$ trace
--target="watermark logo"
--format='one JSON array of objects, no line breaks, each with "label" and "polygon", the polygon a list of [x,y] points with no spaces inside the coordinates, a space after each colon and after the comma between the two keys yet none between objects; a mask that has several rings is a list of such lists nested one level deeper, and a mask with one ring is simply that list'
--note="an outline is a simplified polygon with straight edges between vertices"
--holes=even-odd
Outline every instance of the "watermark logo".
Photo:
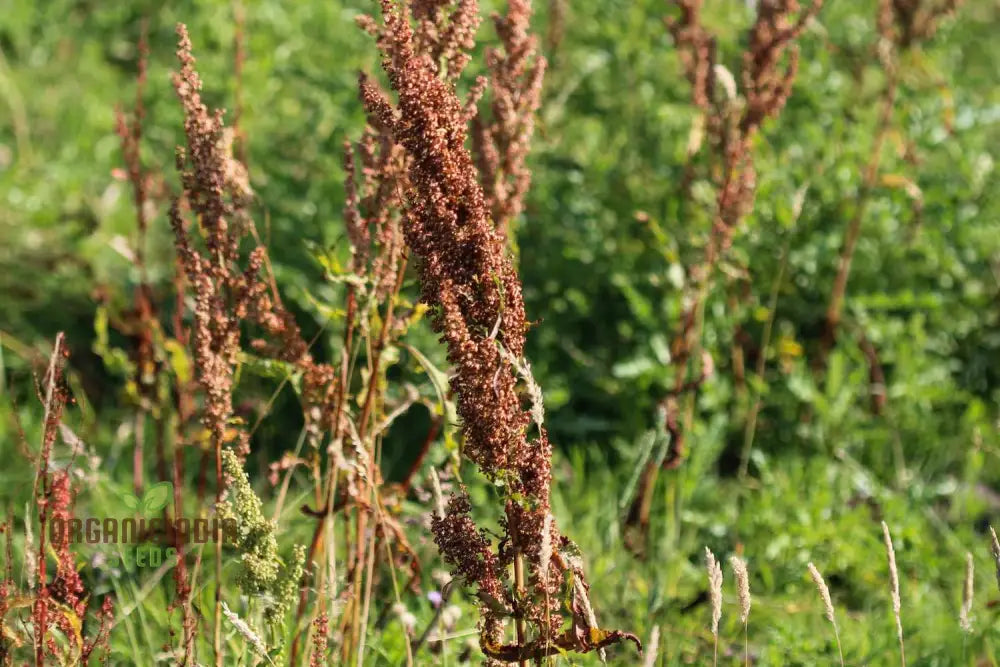
[{"label": "watermark logo", "polygon": [[131,493],[125,492],[120,493],[120,497],[124,505],[128,510],[149,516],[165,507],[169,501],[173,491],[172,482],[162,482],[151,486],[146,490],[141,499]]},{"label": "watermark logo", "polygon": [[150,486],[139,496],[126,492],[116,493],[124,509],[136,516],[119,519],[113,517],[53,518],[49,524],[49,535],[53,544],[117,545],[119,547],[107,555],[108,563],[113,567],[122,566],[130,572],[135,568],[159,567],[165,563],[176,564],[179,549],[191,543],[202,544],[208,543],[235,542],[237,533],[236,520],[231,518],[162,518],[155,515],[165,509],[173,496],[173,485],[169,482],[162,482]]}]

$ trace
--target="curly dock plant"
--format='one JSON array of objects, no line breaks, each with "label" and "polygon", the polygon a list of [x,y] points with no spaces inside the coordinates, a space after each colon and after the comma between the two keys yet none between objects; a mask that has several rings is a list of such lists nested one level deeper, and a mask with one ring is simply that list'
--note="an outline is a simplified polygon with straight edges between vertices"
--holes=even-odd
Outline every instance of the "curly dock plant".
[{"label": "curly dock plant", "polygon": [[[685,76],[691,85],[691,103],[698,111],[699,137],[707,138],[707,154],[715,197],[711,224],[702,258],[689,269],[690,278],[683,294],[684,307],[676,327],[670,349],[675,372],[672,390],[662,399],[659,410],[670,438],[669,450],[659,463],[650,460],[644,464],[636,496],[626,516],[627,544],[635,552],[644,554],[653,492],[660,470],[678,468],[687,456],[686,436],[693,420],[696,393],[714,371],[713,359],[702,351],[704,312],[712,292],[714,274],[731,249],[734,237],[754,208],[757,185],[755,142],[765,121],[778,117],[792,93],[799,62],[798,39],[822,7],[823,0],[814,0],[804,7],[796,0],[777,0],[756,3],[755,20],[748,30],[737,79],[721,62],[716,36],[702,21],[703,0],[674,0],[678,14],[665,22],[675,44]],[[691,157],[700,150],[701,138],[691,148]]]},{"label": "curly dock plant", "polygon": [[[475,1],[400,3],[382,0],[382,23],[370,21],[396,101],[367,78],[361,77],[361,96],[372,125],[388,128],[408,155],[405,237],[418,260],[423,300],[433,308],[433,323],[446,347],[454,372],[450,387],[457,397],[464,438],[464,455],[504,492],[503,536],[497,544],[472,520],[470,500],[462,490],[450,498],[444,516],[435,517],[432,527],[437,545],[457,576],[477,589],[482,614],[480,646],[492,662],[527,662],[565,651],[590,652],[635,636],[599,629],[590,604],[580,558],[571,556],[572,543],[561,535],[550,514],[551,448],[543,423],[540,396],[523,356],[527,324],[520,280],[507,249],[502,223],[492,216],[518,210],[508,195],[496,198],[496,170],[478,165],[467,147],[470,123],[481,129],[491,123],[478,117],[477,102],[487,83],[479,78],[467,102],[459,99],[455,84],[468,60],[479,18]],[[510,2],[507,21],[497,21],[505,48],[529,49],[531,55],[514,68],[492,67],[495,78],[503,71],[503,96],[519,88],[509,80],[519,72],[526,96],[538,88],[543,61],[534,54],[534,42],[516,30],[504,31],[505,26],[526,24],[529,2]],[[524,142],[494,135],[494,146],[521,151]],[[505,644],[503,626],[513,617],[517,642]],[[570,599],[571,618],[566,630],[559,600]],[[525,405],[518,390],[522,380],[536,405]],[[484,132],[476,143],[482,155]],[[532,113],[533,102],[520,107]]]}]

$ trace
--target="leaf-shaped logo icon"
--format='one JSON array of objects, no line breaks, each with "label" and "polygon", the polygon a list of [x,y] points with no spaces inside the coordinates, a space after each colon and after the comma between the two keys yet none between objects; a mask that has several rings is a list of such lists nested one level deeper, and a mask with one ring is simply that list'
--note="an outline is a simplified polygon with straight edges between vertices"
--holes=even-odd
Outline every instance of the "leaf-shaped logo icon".
[{"label": "leaf-shaped logo icon", "polygon": [[139,498],[132,494],[127,492],[119,492],[119,496],[123,504],[129,511],[134,512],[138,511],[140,507],[140,502]]},{"label": "leaf-shaped logo icon", "polygon": [[163,482],[150,486],[146,491],[143,498],[143,505],[142,509],[143,513],[148,515],[153,512],[159,511],[166,506],[172,493],[172,484],[169,482]]}]

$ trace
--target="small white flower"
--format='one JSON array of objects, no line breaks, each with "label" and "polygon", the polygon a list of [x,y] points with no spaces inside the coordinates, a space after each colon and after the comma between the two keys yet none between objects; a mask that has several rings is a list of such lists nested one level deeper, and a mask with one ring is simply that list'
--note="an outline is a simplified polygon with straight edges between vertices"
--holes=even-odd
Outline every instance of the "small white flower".
[{"label": "small white flower", "polygon": [[449,605],[441,612],[441,621],[445,628],[451,629],[455,626],[462,614],[460,607],[456,605]]},{"label": "small white flower", "polygon": [[393,605],[392,609],[393,613],[397,616],[406,633],[411,634],[414,632],[417,620],[414,614],[408,611],[404,604],[400,602],[398,602]]}]

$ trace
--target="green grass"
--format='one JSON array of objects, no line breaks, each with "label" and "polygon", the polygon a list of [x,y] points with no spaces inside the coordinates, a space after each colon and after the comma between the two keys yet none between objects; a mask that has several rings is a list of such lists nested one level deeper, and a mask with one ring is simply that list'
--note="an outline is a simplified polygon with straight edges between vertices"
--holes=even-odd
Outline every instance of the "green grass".
[{"label": "green grass", "polygon": [[[813,561],[831,586],[846,664],[899,664],[880,520],[892,529],[899,570],[908,665],[996,664],[998,591],[985,526],[1000,523],[998,275],[1000,212],[995,166],[1000,138],[996,3],[970,1],[930,42],[902,56],[900,99],[882,163],[883,184],[873,192],[849,282],[843,332],[821,378],[811,372],[844,229],[857,204],[861,167],[869,154],[882,73],[870,52],[875,36],[871,2],[831,2],[803,38],[800,72],[788,107],[757,139],[759,193],[706,308],[705,343],[718,369],[699,394],[687,440],[691,455],[679,469],[659,475],[645,557],[630,555],[622,529],[630,486],[656,418],[655,406],[673,383],[669,344],[680,316],[683,269],[698,259],[709,224],[713,195],[700,157],[690,197],[680,195],[694,110],[658,1],[568,3],[559,45],[542,39],[551,61],[531,162],[535,181],[514,237],[530,320],[528,357],[544,393],[554,443],[554,513],[561,528],[584,552],[600,625],[634,632],[645,641],[660,627],[659,665],[710,664],[712,651],[703,549],[708,545],[723,563],[726,577],[719,664],[743,664],[743,634],[728,557],[737,553],[748,560],[753,600],[748,636],[754,665],[837,664],[837,646],[805,564]],[[4,398],[0,428],[0,506],[15,516],[15,573],[21,573],[25,503],[30,502],[34,465],[24,454],[14,414],[37,452],[42,410],[32,387],[33,349],[45,352],[57,330],[68,333],[75,405],[66,421],[87,446],[87,457],[77,457],[78,516],[118,516],[121,492],[131,492],[131,408],[120,373],[95,353],[95,290],[103,289],[112,310],[128,303],[139,276],[114,239],[135,235],[129,191],[111,172],[123,165],[113,124],[114,106],[131,104],[140,20],[149,16],[151,48],[144,157],[174,190],[173,147],[182,140],[180,114],[169,83],[175,21],[189,23],[210,103],[233,107],[233,25],[230,3],[13,2],[0,9],[0,345]],[[357,69],[377,70],[376,50],[352,22],[366,2],[247,3],[248,58],[241,87],[258,226],[267,237],[279,285],[322,360],[339,358],[339,330],[327,320],[342,302],[343,284],[325,282],[317,254],[343,252],[341,143],[358,135],[364,119],[354,91]],[[85,545],[77,554],[94,597],[113,592],[118,610],[110,663],[152,665],[177,627],[167,572],[113,572]],[[247,364],[238,392],[264,419],[254,439],[250,476],[269,513],[276,499],[265,468],[297,443],[301,422],[294,393],[265,370]],[[419,634],[432,617],[433,570],[444,568],[423,522],[429,505],[411,495],[399,513],[423,565],[422,592],[403,595]],[[706,12],[728,66],[735,70],[748,18],[742,2],[718,0]],[[313,523],[297,509],[312,500],[308,476],[296,472],[278,526],[282,554],[309,539]],[[397,478],[426,431],[426,416],[417,409],[385,438],[383,470]],[[432,658],[425,645],[415,664],[457,664],[477,621],[474,597],[452,593],[462,612],[443,653]],[[174,261],[164,206],[156,210],[149,241],[151,282],[166,294]],[[398,618],[390,611],[384,629],[370,629],[366,664],[399,664],[406,652]],[[870,411],[870,365],[858,341],[862,335],[873,343],[886,377],[887,408],[879,416]],[[971,634],[958,628],[967,551],[977,565]],[[762,400],[747,479],[735,474],[755,396]],[[444,354],[423,322],[410,340],[443,369]],[[392,372],[419,381],[427,401],[435,400],[415,361],[404,353]],[[395,598],[387,577],[375,592],[369,628]],[[497,492],[472,481],[477,509],[489,520]],[[610,650],[611,664],[639,664],[630,645]],[[538,2],[537,33],[546,37],[553,3]],[[230,655],[249,654],[240,635],[226,626]],[[212,588],[197,590],[201,614],[212,616]],[[736,381],[735,348],[746,355],[747,383]],[[751,379],[756,354],[767,358],[763,379]],[[758,350],[769,317],[775,324],[768,349]],[[596,656],[571,656],[560,664],[599,664]],[[920,188],[920,207],[902,186],[901,177]],[[450,454],[439,441],[429,458],[439,464]],[[247,602],[234,593],[228,604],[242,617]],[[71,460],[65,442],[56,448],[57,465]],[[792,204],[800,190],[806,193],[797,219]],[[226,560],[225,578],[236,575],[235,559]],[[126,345],[112,330],[111,347]]]}]

